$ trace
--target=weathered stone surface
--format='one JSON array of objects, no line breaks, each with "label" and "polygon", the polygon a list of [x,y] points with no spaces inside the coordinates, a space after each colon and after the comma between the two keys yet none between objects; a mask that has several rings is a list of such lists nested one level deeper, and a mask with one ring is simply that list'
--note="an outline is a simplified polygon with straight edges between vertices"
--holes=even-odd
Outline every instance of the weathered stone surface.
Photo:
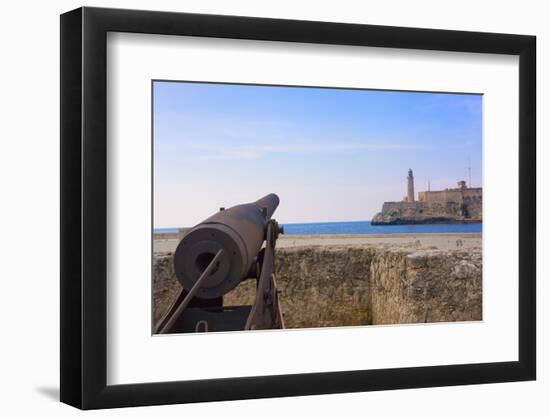
[{"label": "weathered stone surface", "polygon": [[370,285],[369,274],[374,250],[370,248],[343,248],[317,247],[315,248],[285,248],[277,251],[277,279],[281,292],[281,303],[286,327],[291,328],[358,325],[370,323]]},{"label": "weathered stone surface", "polygon": [[482,320],[482,291],[481,256],[480,252],[450,251],[432,250],[410,253],[398,250],[381,253],[375,257],[371,266],[372,304],[372,322],[379,324],[438,322]]},{"label": "weathered stone surface", "polygon": [[152,287],[153,297],[153,312],[154,322],[156,323],[168,309],[171,304],[173,299],[179,294],[181,287],[175,276],[175,273],[173,267],[173,253],[169,253],[165,254],[154,255],[153,262],[153,283]]},{"label": "weathered stone surface", "polygon": [[[410,323],[481,320],[482,286],[481,249],[455,250],[379,247],[370,244],[352,247],[302,247],[277,249],[277,277],[285,323],[288,328]],[[171,254],[155,256],[153,285],[154,315],[157,321],[180,289],[171,265]],[[229,305],[252,304],[255,294],[255,280],[250,280],[241,284],[224,297],[224,304]]]}]

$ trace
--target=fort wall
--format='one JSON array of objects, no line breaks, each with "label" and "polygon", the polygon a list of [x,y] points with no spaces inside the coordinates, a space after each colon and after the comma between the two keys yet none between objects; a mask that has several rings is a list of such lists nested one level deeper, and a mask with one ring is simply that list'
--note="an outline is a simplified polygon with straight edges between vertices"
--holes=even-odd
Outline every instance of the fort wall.
[{"label": "fort wall", "polygon": [[[482,270],[480,249],[435,250],[431,249],[375,246],[366,245],[355,247],[322,247],[318,246],[276,249],[276,273],[286,328],[297,328],[375,324],[393,324],[482,320]],[[153,273],[154,319],[159,320],[181,288],[173,270],[173,253],[153,257]],[[253,304],[256,295],[255,280],[246,280],[224,297],[224,305]]]},{"label": "fort wall", "polygon": [[418,201],[423,202],[446,204],[447,202],[462,203],[466,203],[478,201],[481,202],[482,198],[482,188],[457,188],[455,189],[449,189],[437,191],[426,191],[418,193]]},{"label": "fort wall", "polygon": [[[376,214],[372,220],[372,224],[406,224],[439,223],[457,223],[482,222],[482,188],[468,188],[465,181],[458,181],[458,188],[450,188],[443,190],[418,192],[418,201],[406,197],[404,201],[396,202],[384,202],[381,212]],[[412,171],[409,170],[407,189],[411,190]]]},{"label": "fort wall", "polygon": [[417,208],[427,207],[428,205],[421,202],[409,202],[404,201],[400,202],[383,202],[382,212],[388,212],[394,210],[402,211],[407,209],[414,210],[419,209]]},{"label": "fort wall", "polygon": [[413,203],[403,202],[386,202],[383,206],[382,211],[374,216],[371,222],[373,225],[410,224],[453,223],[473,223],[482,221],[482,204],[480,200],[467,202],[445,201],[440,202],[417,202]]}]

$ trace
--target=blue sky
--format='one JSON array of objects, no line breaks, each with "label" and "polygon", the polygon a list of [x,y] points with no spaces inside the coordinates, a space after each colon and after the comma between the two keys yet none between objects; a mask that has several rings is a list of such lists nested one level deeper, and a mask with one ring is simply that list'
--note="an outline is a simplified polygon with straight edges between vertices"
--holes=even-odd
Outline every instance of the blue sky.
[{"label": "blue sky", "polygon": [[385,201],[400,201],[406,193],[406,178],[408,167],[414,170],[416,192],[426,190],[430,180],[432,190],[455,186],[459,179],[468,180],[468,161],[470,159],[472,186],[480,186],[482,179],[482,95],[472,95],[315,88],[278,87],[174,82],[154,82],[154,227],[193,226],[220,208],[251,201],[271,192],[277,193],[282,201],[275,216],[281,223],[332,221],[370,220]]}]

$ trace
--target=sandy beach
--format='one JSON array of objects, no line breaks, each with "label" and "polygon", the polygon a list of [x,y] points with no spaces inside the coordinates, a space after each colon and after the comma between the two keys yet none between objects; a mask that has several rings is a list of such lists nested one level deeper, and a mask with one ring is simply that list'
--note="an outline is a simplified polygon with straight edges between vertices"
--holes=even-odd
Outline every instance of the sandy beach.
[{"label": "sandy beach", "polygon": [[[377,235],[371,234],[313,235],[281,235],[277,242],[277,248],[322,247],[357,246],[398,247],[405,248],[450,250],[455,249],[480,249],[482,244],[481,233],[460,233],[426,234],[381,234]],[[173,252],[179,243],[176,233],[172,237],[164,233],[161,239],[154,238],[154,254]]]}]

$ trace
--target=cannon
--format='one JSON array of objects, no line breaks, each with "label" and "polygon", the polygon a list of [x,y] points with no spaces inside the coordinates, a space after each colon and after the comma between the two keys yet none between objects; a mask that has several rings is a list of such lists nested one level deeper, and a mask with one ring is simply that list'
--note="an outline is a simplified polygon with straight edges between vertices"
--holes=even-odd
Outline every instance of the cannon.
[{"label": "cannon", "polygon": [[[180,241],[174,255],[174,272],[181,286],[179,294],[157,325],[154,333],[172,333],[247,330],[275,328],[285,328],[279,302],[275,274],[275,257],[274,252],[277,236],[284,231],[272,217],[279,204],[279,197],[274,194],[269,194],[255,202],[238,205],[227,209],[221,208],[219,212],[211,216],[188,231]],[[253,306],[225,306],[222,297],[247,279],[256,279],[256,296]]]}]

